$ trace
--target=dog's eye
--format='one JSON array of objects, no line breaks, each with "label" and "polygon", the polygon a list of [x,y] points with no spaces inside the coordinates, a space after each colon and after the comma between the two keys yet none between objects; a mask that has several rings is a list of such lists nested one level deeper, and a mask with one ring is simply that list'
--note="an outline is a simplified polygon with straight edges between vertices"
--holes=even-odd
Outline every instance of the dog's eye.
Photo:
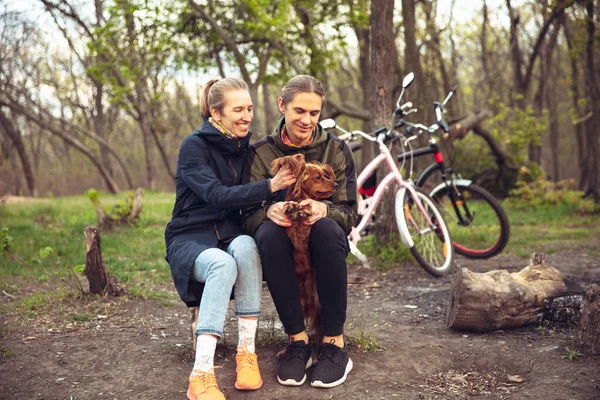
[{"label": "dog's eye", "polygon": [[322,175],[317,175],[316,180],[318,180],[318,181],[322,179]]}]

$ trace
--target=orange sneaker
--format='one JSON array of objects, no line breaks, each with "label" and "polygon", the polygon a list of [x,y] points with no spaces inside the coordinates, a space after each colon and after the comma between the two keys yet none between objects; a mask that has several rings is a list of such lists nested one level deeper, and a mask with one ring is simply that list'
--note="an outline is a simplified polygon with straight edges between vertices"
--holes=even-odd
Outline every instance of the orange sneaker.
[{"label": "orange sneaker", "polygon": [[237,369],[236,367],[237,378],[235,384],[235,388],[239,390],[255,390],[261,387],[263,383],[259,370],[257,356],[255,353],[250,353],[246,348],[238,347],[238,352],[236,356],[236,361]]},{"label": "orange sneaker", "polygon": [[219,390],[213,368],[210,372],[196,371],[197,375],[194,376],[190,375],[189,382],[189,387],[187,393],[187,398],[190,400],[226,400],[225,395]]}]

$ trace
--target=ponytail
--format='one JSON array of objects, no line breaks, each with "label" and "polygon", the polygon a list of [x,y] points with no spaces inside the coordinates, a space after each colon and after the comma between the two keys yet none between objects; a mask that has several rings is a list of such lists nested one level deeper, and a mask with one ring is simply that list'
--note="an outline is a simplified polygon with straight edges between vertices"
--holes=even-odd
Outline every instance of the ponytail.
[{"label": "ponytail", "polygon": [[217,79],[211,79],[203,87],[201,96],[200,101],[200,108],[201,112],[205,119],[211,118],[210,108],[208,100],[210,90],[214,84],[219,80]]}]

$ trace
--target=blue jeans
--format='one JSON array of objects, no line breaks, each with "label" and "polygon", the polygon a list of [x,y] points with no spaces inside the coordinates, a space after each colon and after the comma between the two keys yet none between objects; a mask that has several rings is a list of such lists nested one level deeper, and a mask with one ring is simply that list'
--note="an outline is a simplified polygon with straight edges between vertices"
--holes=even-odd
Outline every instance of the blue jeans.
[{"label": "blue jeans", "polygon": [[246,235],[242,235],[235,238],[229,245],[226,252],[216,248],[207,249],[198,255],[192,270],[191,280],[205,283],[205,287],[202,295],[196,335],[203,334],[210,334],[222,337],[224,323],[232,290],[234,287],[235,301],[235,314],[239,316],[256,316],[260,314],[262,279],[262,270],[259,253],[254,239]]}]

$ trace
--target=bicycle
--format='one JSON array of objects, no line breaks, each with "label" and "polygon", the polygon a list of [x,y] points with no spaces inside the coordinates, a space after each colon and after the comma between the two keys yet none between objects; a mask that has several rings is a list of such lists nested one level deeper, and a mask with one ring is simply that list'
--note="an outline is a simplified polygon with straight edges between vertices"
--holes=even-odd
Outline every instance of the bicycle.
[{"label": "bicycle", "polygon": [[[366,198],[358,196],[358,214],[362,216],[357,226],[353,227],[349,237],[351,252],[362,261],[366,259],[357,247],[357,243],[362,239],[361,233],[371,219],[375,210],[379,205],[384,193],[394,181],[398,187],[395,197],[395,216],[401,240],[421,266],[429,273],[435,276],[443,276],[450,272],[454,253],[449,229],[442,215],[431,198],[409,180],[404,180],[386,143],[393,138],[393,123],[390,131],[386,128],[380,128],[370,135],[361,131],[352,131],[351,135],[357,135],[377,144],[380,152],[364,169],[358,176],[358,188],[362,185],[377,169],[384,161],[389,171],[377,187],[372,197]],[[398,100],[398,105],[405,90],[415,77],[410,73],[403,81],[403,87]],[[331,120],[320,121],[322,126],[327,129],[338,126]],[[398,115],[397,109],[394,115]]]},{"label": "bicycle", "polygon": [[[411,159],[429,154],[433,154],[435,162],[424,169],[415,182],[415,186],[424,189],[436,203],[448,224],[453,240],[453,244],[456,252],[464,256],[475,259],[489,258],[498,254],[504,249],[508,242],[510,234],[510,225],[506,214],[499,202],[491,193],[467,179],[455,178],[452,168],[446,166],[436,138],[430,137],[427,146],[413,150],[403,152],[397,156],[397,160],[404,163],[407,159]],[[442,103],[434,102],[434,108],[438,122],[428,127],[422,124],[409,122],[401,118],[417,110],[413,109],[405,111],[393,128],[397,129],[406,126],[405,134],[397,138],[404,139],[402,147],[410,146],[410,141],[424,132],[434,134],[441,131],[446,136],[448,132],[448,124],[442,119],[443,107],[456,91],[455,86]],[[361,145],[355,142],[351,148],[353,152],[360,149]],[[427,184],[435,180],[440,183],[433,186]],[[362,193],[368,194],[373,192],[363,189]],[[344,134],[345,138],[349,139],[353,136]],[[439,174],[439,180],[433,177]],[[413,107],[408,102],[407,107]]]}]

